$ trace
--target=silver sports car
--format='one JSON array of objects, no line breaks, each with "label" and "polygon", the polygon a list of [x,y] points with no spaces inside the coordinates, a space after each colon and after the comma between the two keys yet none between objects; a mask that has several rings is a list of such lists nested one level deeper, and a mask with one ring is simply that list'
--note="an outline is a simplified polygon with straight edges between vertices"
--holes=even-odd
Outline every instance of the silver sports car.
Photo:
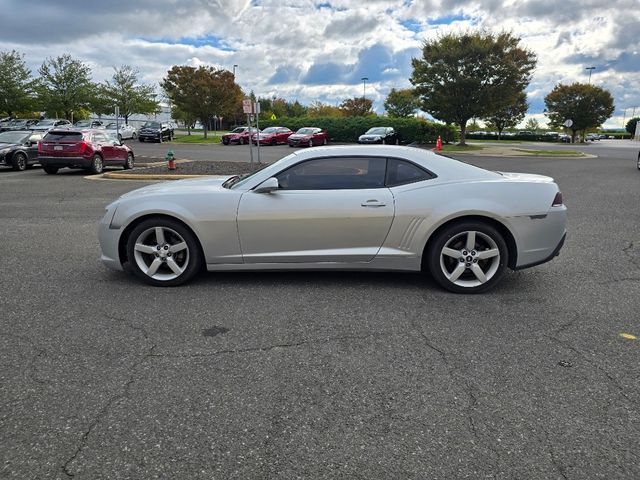
[{"label": "silver sports car", "polygon": [[188,179],[152,185],[129,192],[108,206],[97,230],[104,264],[115,269],[127,269],[148,283],[159,286],[175,286],[192,278],[198,271],[322,269],[428,271],[441,286],[453,292],[474,293],[485,291],[497,284],[507,269],[533,267],[556,257],[566,237],[566,211],[560,191],[551,178],[538,175],[489,171],[417,148],[392,146],[335,146],[298,151],[245,177]]}]

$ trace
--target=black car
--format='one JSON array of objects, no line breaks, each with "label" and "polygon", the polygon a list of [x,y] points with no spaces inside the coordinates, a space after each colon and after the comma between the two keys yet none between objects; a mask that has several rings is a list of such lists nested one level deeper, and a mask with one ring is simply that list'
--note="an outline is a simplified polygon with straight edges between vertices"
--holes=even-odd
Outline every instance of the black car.
[{"label": "black car", "polygon": [[173,139],[174,133],[172,125],[166,122],[162,122],[148,121],[138,131],[138,137],[140,142],[151,141],[160,143],[165,140],[170,141]]},{"label": "black car", "polygon": [[38,124],[38,120],[34,119],[14,119],[0,127],[0,131],[23,130],[28,130],[32,129],[34,125]]},{"label": "black car", "polygon": [[382,144],[388,144],[395,145],[399,143],[399,138],[397,132],[391,127],[372,127],[364,134],[359,136],[358,143],[363,144],[373,144],[377,143]]},{"label": "black car", "polygon": [[38,143],[42,138],[43,134],[38,132],[24,131],[7,131],[0,133],[0,166],[9,166],[18,171],[22,171],[38,161]]}]

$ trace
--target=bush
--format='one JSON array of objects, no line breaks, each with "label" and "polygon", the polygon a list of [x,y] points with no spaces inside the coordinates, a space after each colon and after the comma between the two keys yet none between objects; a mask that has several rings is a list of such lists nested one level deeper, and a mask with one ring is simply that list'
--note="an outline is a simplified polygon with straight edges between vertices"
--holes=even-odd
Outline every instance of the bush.
[{"label": "bush", "polygon": [[424,143],[435,143],[439,135],[445,143],[456,141],[457,133],[454,127],[445,125],[416,118],[397,118],[369,116],[371,117],[295,117],[261,121],[259,125],[261,129],[271,126],[283,126],[295,131],[303,127],[316,127],[326,129],[329,133],[331,142],[357,142],[359,136],[363,134],[370,128],[384,126],[393,127],[398,133],[402,143],[408,144],[413,142]]}]

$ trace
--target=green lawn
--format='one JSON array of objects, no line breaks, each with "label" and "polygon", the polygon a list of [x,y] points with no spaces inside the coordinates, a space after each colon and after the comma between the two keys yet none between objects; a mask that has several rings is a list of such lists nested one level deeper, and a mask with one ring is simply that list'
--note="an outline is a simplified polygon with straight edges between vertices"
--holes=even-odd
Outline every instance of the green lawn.
[{"label": "green lawn", "polygon": [[447,152],[464,152],[469,151],[482,150],[485,146],[465,144],[467,145],[449,144],[444,144],[442,151]]},{"label": "green lawn", "polygon": [[524,153],[534,156],[561,156],[580,157],[585,156],[583,152],[568,150],[540,150],[518,149],[517,148],[512,150]]},{"label": "green lawn", "polygon": [[180,134],[176,135],[171,143],[182,144],[218,144],[221,142],[221,138],[220,134],[214,134],[209,132],[206,140],[203,134],[201,133],[192,132],[192,135]]}]

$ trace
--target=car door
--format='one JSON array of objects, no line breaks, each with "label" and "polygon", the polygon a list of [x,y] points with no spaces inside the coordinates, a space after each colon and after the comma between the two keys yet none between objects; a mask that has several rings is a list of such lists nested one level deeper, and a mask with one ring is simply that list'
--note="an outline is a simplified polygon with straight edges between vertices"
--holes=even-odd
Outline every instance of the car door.
[{"label": "car door", "polygon": [[95,149],[100,151],[102,155],[103,159],[105,165],[113,164],[116,160],[116,154],[113,143],[104,133],[100,132],[96,132],[91,135],[91,141]]},{"label": "car door", "polygon": [[250,191],[243,194],[239,204],[237,222],[244,263],[272,263],[367,262],[372,260],[378,252],[388,233],[394,216],[394,201],[390,190],[384,186],[386,159],[377,157],[332,157],[311,159],[297,164],[276,175],[280,188],[273,193],[257,193]]},{"label": "car door", "polygon": [[26,149],[27,154],[28,158],[28,162],[36,162],[38,157],[38,142],[42,140],[42,133],[34,133],[28,138],[29,145]]}]

